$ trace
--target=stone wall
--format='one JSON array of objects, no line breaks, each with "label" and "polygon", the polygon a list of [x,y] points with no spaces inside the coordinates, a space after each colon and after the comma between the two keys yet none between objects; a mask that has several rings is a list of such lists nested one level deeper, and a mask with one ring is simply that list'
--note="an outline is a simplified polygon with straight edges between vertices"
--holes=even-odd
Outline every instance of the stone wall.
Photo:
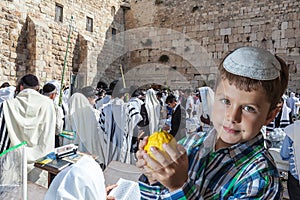
[{"label": "stone wall", "polygon": [[[231,1],[205,0],[200,1],[196,0],[136,0],[131,2],[131,9],[126,14],[126,28],[139,31],[131,31],[136,35],[144,34],[143,37],[132,36],[131,38],[139,38],[141,41],[129,42],[131,52],[127,54],[128,64],[128,79],[134,84],[154,76],[151,72],[148,77],[145,67],[143,72],[139,71],[140,74],[145,74],[144,78],[138,78],[130,76],[135,70],[131,67],[142,66],[158,66],[162,64],[169,67],[166,68],[167,72],[157,70],[157,75],[166,73],[175,69],[181,77],[179,83],[186,82],[190,84],[184,86],[198,87],[204,84],[212,86],[214,81],[216,71],[216,67],[227,53],[240,46],[253,46],[265,48],[282,57],[290,65],[290,78],[289,87],[291,90],[300,92],[300,16],[299,8],[300,6],[300,1],[296,0],[235,0]],[[198,58],[196,62],[190,60],[196,52],[199,45],[202,48],[200,57],[204,57],[207,64],[203,63],[203,58]],[[169,57],[168,62],[163,62],[159,59],[163,54]],[[177,84],[175,80],[170,80],[174,88],[183,86],[181,84]],[[151,32],[148,28],[144,31],[138,28],[145,26],[153,28]],[[148,45],[144,42],[148,40]]]},{"label": "stone wall", "polygon": [[[55,0],[2,0],[0,14],[0,72],[1,82],[8,81],[14,85],[17,79],[26,73],[33,73],[40,77],[42,83],[54,79],[61,80],[64,67],[66,64],[65,81],[69,85],[71,75],[77,75],[76,84],[78,88],[87,85],[95,85],[100,80],[108,83],[114,79],[121,77],[121,67],[125,74],[126,85],[144,85],[154,83],[174,88],[198,87],[204,85],[213,86],[217,70],[217,66],[222,58],[230,51],[240,46],[256,46],[265,48],[285,59],[290,67],[290,77],[289,87],[294,91],[300,88],[300,16],[298,0],[236,0],[228,1],[206,0],[133,0],[129,2],[122,0]],[[63,6],[63,22],[55,22],[55,3]],[[93,32],[86,31],[86,17],[92,18],[94,25]],[[67,56],[66,52],[68,40],[70,41]]]},{"label": "stone wall", "polygon": [[[111,38],[111,29],[114,28],[117,33],[124,31],[124,12],[121,7],[125,2],[110,0],[90,0],[88,1],[76,0],[2,0],[0,3],[1,8],[0,13],[0,70],[1,82],[7,81],[12,84],[16,84],[16,80],[23,75],[27,73],[32,73],[38,76],[41,80],[41,84],[52,79],[61,80],[63,69],[65,64],[65,80],[68,85],[71,75],[76,73],[78,87],[86,85],[95,85],[101,77],[107,81],[113,80],[116,76],[114,66],[119,67],[119,60],[113,60],[104,66],[99,64],[98,58],[115,54],[111,51],[102,51],[105,45],[105,41]],[[56,3],[63,6],[63,21],[59,22],[55,21],[55,7]],[[86,18],[89,17],[93,19],[93,32],[86,31]],[[105,72],[110,72],[110,77],[104,76]],[[69,41],[68,52],[66,55],[68,42]]]}]

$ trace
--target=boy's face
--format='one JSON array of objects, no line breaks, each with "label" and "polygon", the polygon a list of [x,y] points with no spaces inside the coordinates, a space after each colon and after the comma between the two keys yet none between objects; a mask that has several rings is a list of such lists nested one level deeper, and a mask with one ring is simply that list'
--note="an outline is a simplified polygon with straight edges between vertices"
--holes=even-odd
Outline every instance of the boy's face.
[{"label": "boy's face", "polygon": [[263,125],[266,125],[270,123],[276,114],[275,110],[269,113],[270,104],[267,100],[266,95],[262,89],[257,90],[250,92],[243,91],[230,84],[227,80],[221,80],[215,91],[215,97],[213,109],[212,120],[215,128],[218,133],[218,140],[216,145],[216,149],[227,147],[250,140],[256,136],[261,129]]}]

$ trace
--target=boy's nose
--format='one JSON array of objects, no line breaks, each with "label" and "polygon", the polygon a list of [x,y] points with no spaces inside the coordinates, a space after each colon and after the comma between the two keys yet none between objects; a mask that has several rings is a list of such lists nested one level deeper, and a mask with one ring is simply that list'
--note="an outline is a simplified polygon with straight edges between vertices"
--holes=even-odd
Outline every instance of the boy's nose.
[{"label": "boy's nose", "polygon": [[240,107],[236,107],[232,106],[226,109],[226,120],[232,123],[239,123],[241,122],[241,118],[242,110]]}]

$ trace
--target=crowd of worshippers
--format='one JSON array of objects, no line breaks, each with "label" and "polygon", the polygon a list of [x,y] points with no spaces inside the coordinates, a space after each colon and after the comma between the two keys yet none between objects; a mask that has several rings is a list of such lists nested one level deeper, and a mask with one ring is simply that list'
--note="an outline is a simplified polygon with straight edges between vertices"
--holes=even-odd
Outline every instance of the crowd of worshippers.
[{"label": "crowd of worshippers", "polygon": [[[214,94],[211,88],[206,86],[194,89],[180,89],[172,91],[168,89],[156,90],[150,87],[149,88],[134,86],[127,88],[122,87],[122,82],[117,80],[113,81],[108,85],[104,81],[99,81],[96,87],[88,86],[74,90],[72,95],[69,88],[65,88],[61,91],[60,83],[56,80],[49,81],[40,88],[39,78],[34,75],[28,74],[20,79],[16,87],[12,86],[7,82],[2,84],[0,91],[0,120],[1,124],[0,153],[12,146],[19,144],[23,141],[27,142],[29,149],[28,163],[32,164],[37,159],[53,151],[55,147],[72,143],[77,144],[79,151],[95,155],[103,169],[114,159],[125,163],[135,164],[136,160],[135,154],[138,149],[138,144],[141,138],[159,130],[166,130],[174,136],[177,141],[189,134],[196,131],[208,131],[212,125],[210,118],[213,104]],[[284,125],[286,113],[284,109],[287,103],[295,105],[300,101],[291,93],[291,98],[283,98],[284,105],[282,111],[269,127],[274,128],[279,122]],[[29,165],[29,179],[36,180],[36,175],[42,172]],[[64,130],[73,132],[75,136],[71,139],[59,136]],[[295,111],[289,111],[289,117],[296,116]]]},{"label": "crowd of worshippers", "polygon": [[[13,146],[26,140],[29,150],[28,163],[32,163],[39,158],[53,151],[55,147],[73,143],[77,144],[79,151],[86,152],[97,156],[99,162],[104,169],[113,159],[126,163],[134,164],[136,160],[135,156],[140,138],[162,129],[168,131],[178,140],[186,136],[187,128],[191,131],[187,126],[192,120],[195,130],[201,130],[210,126],[210,115],[213,98],[213,91],[208,87],[203,87],[195,90],[189,89],[172,91],[168,89],[155,90],[150,87],[146,88],[141,88],[134,86],[123,88],[120,81],[116,80],[109,84],[99,81],[96,87],[88,86],[74,90],[72,95],[69,88],[61,88],[60,82],[56,80],[49,81],[41,87],[38,77],[28,73],[19,79],[17,86],[12,86],[7,82],[2,84],[0,91],[0,118],[1,122],[0,153]],[[63,131],[69,131],[74,133],[75,137],[71,138],[60,137]],[[28,172],[38,170],[31,166]],[[38,173],[31,172],[33,176]]]}]

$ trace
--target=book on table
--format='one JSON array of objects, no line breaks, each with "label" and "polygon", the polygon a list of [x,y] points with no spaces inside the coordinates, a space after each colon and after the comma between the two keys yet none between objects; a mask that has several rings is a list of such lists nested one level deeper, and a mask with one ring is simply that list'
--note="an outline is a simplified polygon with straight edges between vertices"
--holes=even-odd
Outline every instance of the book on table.
[{"label": "book on table", "polygon": [[43,158],[42,158],[36,161],[34,165],[39,168],[46,170],[52,173],[56,174],[73,163],[70,162],[62,159],[52,159],[52,160],[48,158],[44,157],[44,161]]}]

